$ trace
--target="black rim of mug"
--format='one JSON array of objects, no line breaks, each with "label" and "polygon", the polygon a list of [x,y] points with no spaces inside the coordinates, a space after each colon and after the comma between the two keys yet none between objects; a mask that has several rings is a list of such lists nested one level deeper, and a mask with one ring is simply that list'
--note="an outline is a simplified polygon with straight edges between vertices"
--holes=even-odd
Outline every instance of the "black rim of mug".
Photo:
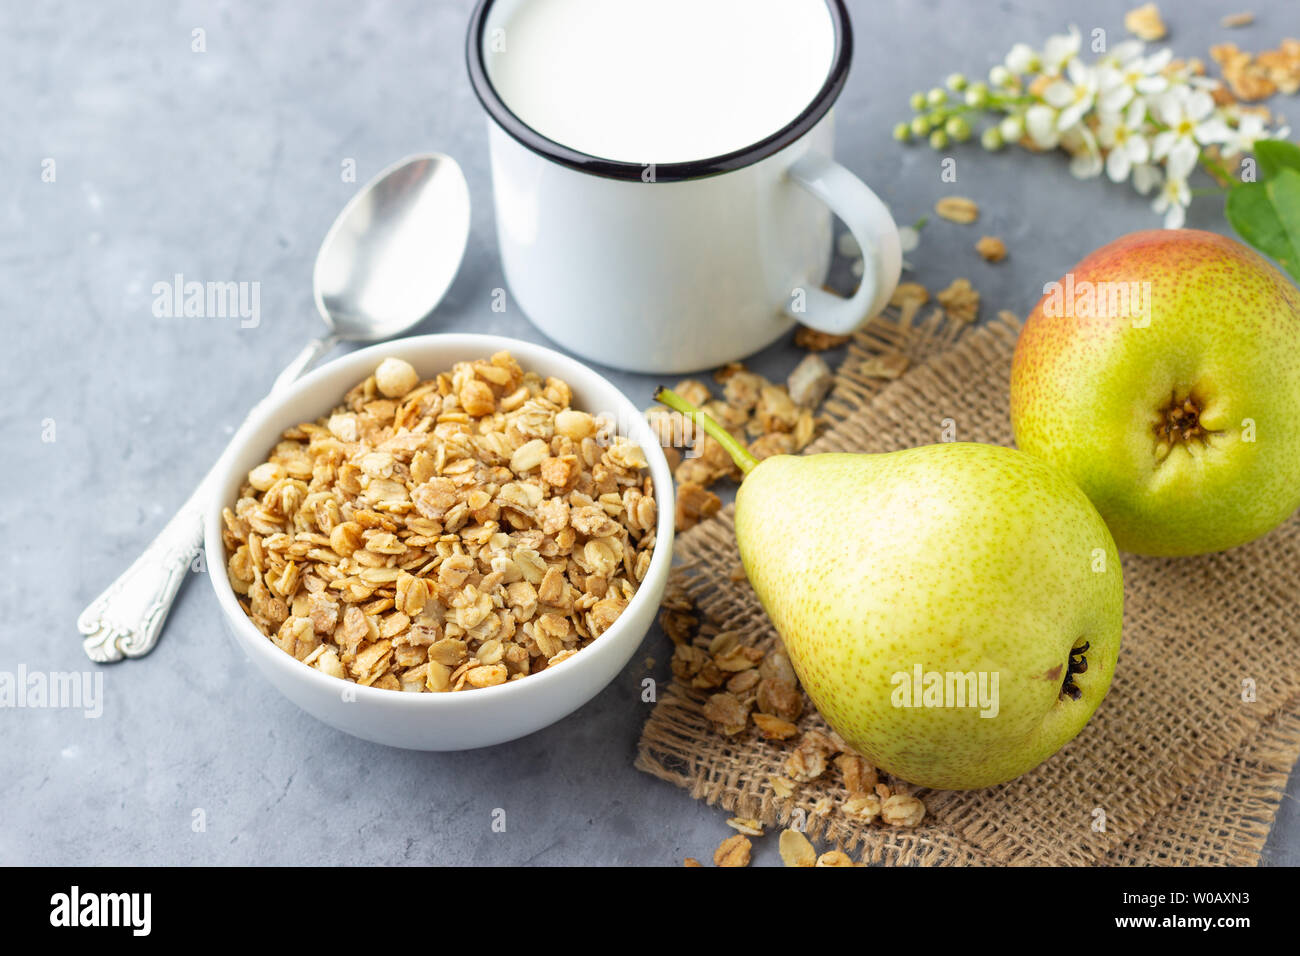
[{"label": "black rim of mug", "polygon": [[757,142],[738,150],[706,159],[662,164],[636,163],[601,158],[567,147],[539,133],[508,108],[488,77],[484,59],[484,37],[488,16],[495,0],[479,0],[471,16],[467,38],[466,55],[471,84],[477,97],[494,122],[519,143],[538,155],[575,170],[612,179],[652,183],[694,180],[729,172],[751,165],[773,155],[801,138],[823,118],[836,101],[846,82],[852,55],[852,30],[843,0],[825,0],[832,20],[835,42],[831,65],[826,80],[814,98],[800,114],[778,131]]}]

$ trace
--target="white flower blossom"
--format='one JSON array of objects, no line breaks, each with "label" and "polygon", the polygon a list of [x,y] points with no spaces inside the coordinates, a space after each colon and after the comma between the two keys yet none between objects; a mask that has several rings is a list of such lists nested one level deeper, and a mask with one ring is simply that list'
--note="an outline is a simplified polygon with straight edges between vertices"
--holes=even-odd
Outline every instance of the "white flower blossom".
[{"label": "white flower blossom", "polygon": [[1103,169],[1103,160],[1096,136],[1087,126],[1076,125],[1062,134],[1061,145],[1071,156],[1069,168],[1071,175],[1079,179],[1090,179],[1100,175]]},{"label": "white flower blossom", "polygon": [[1151,155],[1151,145],[1144,133],[1146,118],[1145,104],[1140,100],[1134,100],[1122,115],[1103,115],[1100,120],[1097,135],[1100,145],[1107,151],[1105,163],[1106,172],[1111,181],[1119,183],[1127,179],[1135,165],[1147,163]]},{"label": "white flower blossom", "polygon": [[1038,72],[1042,66],[1041,56],[1026,43],[1015,43],[1004,60],[1004,65],[1014,74],[1020,75]]},{"label": "white flower blossom", "polygon": [[1153,211],[1165,214],[1164,227],[1168,229],[1181,228],[1185,221],[1185,211],[1191,200],[1191,193],[1186,179],[1195,168],[1199,153],[1188,154],[1175,148],[1168,156],[1165,162],[1164,181],[1152,205]]},{"label": "white flower blossom", "polygon": [[1139,59],[1145,51],[1145,44],[1140,40],[1125,40],[1117,44],[1099,58],[1095,65],[1099,68],[1113,68],[1120,69]]},{"label": "white flower blossom", "polygon": [[[1270,131],[1267,127],[1264,116],[1254,112],[1242,112],[1238,107],[1221,117],[1228,128],[1226,134],[1221,139],[1224,155],[1232,156],[1253,151],[1256,142],[1262,139],[1287,139],[1290,134],[1290,127],[1284,127]],[[1228,121],[1235,121],[1237,125],[1233,128]]]},{"label": "white flower blossom", "polygon": [[1164,213],[1164,229],[1178,229],[1184,226],[1186,215],[1186,208],[1191,202],[1191,193],[1185,178],[1173,175],[1172,170],[1166,178],[1151,208],[1158,214]]},{"label": "white flower blossom", "polygon": [[1161,184],[1163,177],[1159,167],[1154,164],[1145,162],[1134,165],[1132,172],[1132,179],[1135,190],[1142,195],[1146,195]]},{"label": "white flower blossom", "polygon": [[1182,62],[1172,62],[1164,72],[1172,86],[1183,86],[1201,90],[1212,91],[1221,85],[1220,81],[1212,77],[1193,72],[1193,63],[1189,61]]},{"label": "white flower blossom", "polygon": [[1137,57],[1118,65],[1107,65],[1099,68],[1099,82],[1100,92],[1098,98],[1099,109],[1106,113],[1117,113],[1129,105],[1136,97],[1157,95],[1169,89],[1169,81],[1162,73],[1172,58],[1172,50],[1165,49],[1149,57]]},{"label": "white flower blossom", "polygon": [[1038,148],[1044,150],[1055,148],[1060,143],[1060,133],[1057,123],[1057,111],[1046,104],[1035,104],[1025,111],[1024,121],[1026,133],[1033,144]]},{"label": "white flower blossom", "polygon": [[1184,86],[1174,86],[1151,103],[1154,114],[1169,128],[1157,133],[1152,142],[1152,157],[1191,171],[1199,157],[1200,145],[1213,142],[1221,132],[1214,116],[1214,104],[1212,96],[1203,90],[1193,90]]},{"label": "white flower blossom", "polygon": [[1043,90],[1042,97],[1047,104],[1060,111],[1057,120],[1057,127],[1063,131],[1073,129],[1093,107],[1098,90],[1098,72],[1076,58],[1070,60],[1066,67],[1066,77],[1058,79]]},{"label": "white flower blossom", "polygon": [[1048,38],[1042,54],[1042,73],[1048,76],[1058,76],[1063,72],[1067,65],[1077,57],[1081,48],[1082,39],[1079,29],[1072,25],[1066,35],[1054,35]]},{"label": "white flower blossom", "polygon": [[1199,153],[1192,154],[1174,151],[1166,159],[1164,165],[1167,178],[1185,179],[1195,170],[1199,157]]}]

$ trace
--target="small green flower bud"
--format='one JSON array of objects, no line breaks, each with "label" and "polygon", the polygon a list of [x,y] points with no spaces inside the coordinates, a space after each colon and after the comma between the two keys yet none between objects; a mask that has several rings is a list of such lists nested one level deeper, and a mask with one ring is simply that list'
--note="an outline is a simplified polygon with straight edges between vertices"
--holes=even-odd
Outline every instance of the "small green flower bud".
[{"label": "small green flower bud", "polygon": [[907,122],[899,122],[894,126],[892,134],[894,139],[899,142],[907,142],[911,137],[911,128]]},{"label": "small green flower bud", "polygon": [[942,130],[934,130],[929,137],[929,144],[933,149],[940,150],[946,147],[949,141],[947,134]]},{"label": "small green flower bud", "polygon": [[947,91],[939,87],[934,87],[926,95],[926,101],[930,106],[935,107],[941,106],[948,101]]},{"label": "small green flower bud", "polygon": [[989,98],[989,91],[987,86],[983,82],[978,82],[970,85],[965,92],[965,103],[972,108],[981,109],[987,106]]},{"label": "small green flower bud", "polygon": [[923,116],[915,116],[910,124],[910,129],[912,134],[918,137],[925,137],[930,131],[930,122]]},{"label": "small green flower bud", "polygon": [[1010,143],[1017,142],[1023,137],[1025,132],[1023,118],[1017,115],[1009,115],[1002,120],[998,126],[999,133],[1003,141]]},{"label": "small green flower bud", "polygon": [[1004,65],[998,64],[991,68],[989,72],[989,83],[995,88],[1004,88],[1011,85],[1014,79],[1014,74]]},{"label": "small green flower bud", "polygon": [[913,93],[909,99],[909,105],[913,111],[919,112],[925,108],[926,104],[926,97],[924,93],[919,91]]},{"label": "small green flower bud", "polygon": [[953,73],[948,76],[946,82],[947,88],[958,93],[967,87],[968,79],[963,73]]},{"label": "small green flower bud", "polygon": [[985,150],[992,151],[1000,150],[1005,145],[1002,135],[998,126],[993,126],[985,129],[981,134],[980,141],[981,145]]},{"label": "small green flower bud", "polygon": [[972,130],[968,122],[964,117],[958,116],[953,116],[948,119],[944,128],[947,135],[953,140],[957,142],[963,142],[969,139],[972,134]]}]

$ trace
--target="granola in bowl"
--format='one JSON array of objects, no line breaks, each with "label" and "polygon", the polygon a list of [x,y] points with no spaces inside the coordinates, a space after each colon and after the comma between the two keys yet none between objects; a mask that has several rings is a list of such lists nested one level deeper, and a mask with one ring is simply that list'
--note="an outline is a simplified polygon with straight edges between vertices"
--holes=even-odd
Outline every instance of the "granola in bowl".
[{"label": "granola in bowl", "polygon": [[411,692],[453,691],[505,684],[561,663],[600,637],[619,617],[648,571],[656,539],[657,505],[643,450],[617,433],[613,419],[574,408],[567,383],[524,371],[509,353],[500,352],[486,359],[460,363],[426,381],[404,360],[388,357],[327,416],[286,430],[265,461],[250,470],[233,506],[223,510],[226,574],[242,608],[259,630],[282,651],[328,675],[365,686]]}]

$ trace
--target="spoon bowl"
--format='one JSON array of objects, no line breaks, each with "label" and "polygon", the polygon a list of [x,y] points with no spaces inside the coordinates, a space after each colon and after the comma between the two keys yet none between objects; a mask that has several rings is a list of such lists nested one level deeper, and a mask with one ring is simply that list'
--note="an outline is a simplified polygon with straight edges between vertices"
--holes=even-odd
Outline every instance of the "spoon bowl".
[{"label": "spoon bowl", "polygon": [[376,341],[402,333],[432,312],[453,282],[463,257],[470,226],[470,196],[466,180],[456,161],[442,154],[424,154],[406,158],[384,169],[347,203],[324,238],[314,266],[313,284],[316,306],[333,333],[344,341]]}]

